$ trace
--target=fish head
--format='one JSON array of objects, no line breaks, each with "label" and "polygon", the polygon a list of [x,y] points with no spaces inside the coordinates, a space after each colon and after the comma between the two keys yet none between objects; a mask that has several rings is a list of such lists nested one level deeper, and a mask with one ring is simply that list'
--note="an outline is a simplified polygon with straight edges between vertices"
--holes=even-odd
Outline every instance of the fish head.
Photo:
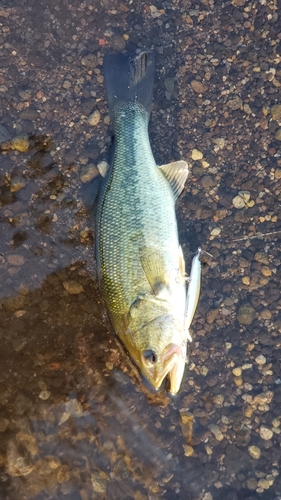
[{"label": "fish head", "polygon": [[186,339],[183,338],[183,333],[180,328],[178,323],[172,315],[167,314],[158,317],[147,323],[135,334],[135,340],[138,347],[138,357],[134,357],[142,373],[155,389],[160,388],[166,376],[169,377],[170,386],[169,390],[173,395],[179,391],[184,372],[186,359]]}]

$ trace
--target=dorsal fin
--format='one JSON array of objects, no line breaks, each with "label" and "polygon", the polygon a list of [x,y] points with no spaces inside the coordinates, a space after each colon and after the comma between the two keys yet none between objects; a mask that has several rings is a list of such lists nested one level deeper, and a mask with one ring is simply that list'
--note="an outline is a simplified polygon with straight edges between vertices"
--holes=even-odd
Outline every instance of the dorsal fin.
[{"label": "dorsal fin", "polygon": [[167,164],[163,165],[159,167],[170,184],[174,195],[176,199],[181,193],[184,187],[184,185],[188,175],[188,166],[186,162],[182,160],[177,161]]}]

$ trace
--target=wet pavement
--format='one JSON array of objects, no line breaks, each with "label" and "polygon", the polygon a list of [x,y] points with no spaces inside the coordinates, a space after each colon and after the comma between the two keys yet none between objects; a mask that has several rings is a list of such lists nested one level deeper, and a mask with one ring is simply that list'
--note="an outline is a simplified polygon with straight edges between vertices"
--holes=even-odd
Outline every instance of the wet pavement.
[{"label": "wet pavement", "polygon": [[[281,245],[280,202],[281,154],[281,0],[253,1],[173,0],[159,3],[103,1],[4,0],[0,4],[0,260],[1,283],[0,340],[0,500],[59,499],[80,500],[100,499],[281,500],[281,378],[280,373],[281,321],[280,311]],[[188,267],[199,244],[214,257],[204,265],[200,304],[193,324],[189,363],[180,395],[172,398],[163,391],[151,395],[111,331],[100,295],[95,272],[93,219],[89,216],[98,164],[108,159],[111,134],[102,69],[103,54],[112,47],[116,50],[154,48],[158,61],[150,134],[158,165],[182,158],[187,160],[192,170],[178,204],[179,231]]]}]

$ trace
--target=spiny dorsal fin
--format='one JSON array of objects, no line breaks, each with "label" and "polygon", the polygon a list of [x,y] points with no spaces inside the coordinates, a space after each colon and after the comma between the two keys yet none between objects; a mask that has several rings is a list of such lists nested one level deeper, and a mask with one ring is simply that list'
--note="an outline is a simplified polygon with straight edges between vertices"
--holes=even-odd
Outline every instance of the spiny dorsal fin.
[{"label": "spiny dorsal fin", "polygon": [[181,193],[184,187],[184,185],[188,175],[188,166],[186,162],[182,160],[163,165],[159,167],[163,173],[170,184],[174,195],[176,199]]}]

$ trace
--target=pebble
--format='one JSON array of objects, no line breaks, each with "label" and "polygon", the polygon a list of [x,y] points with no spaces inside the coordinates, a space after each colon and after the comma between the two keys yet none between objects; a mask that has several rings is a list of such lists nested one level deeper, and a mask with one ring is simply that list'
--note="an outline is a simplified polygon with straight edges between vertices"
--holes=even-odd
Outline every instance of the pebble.
[{"label": "pebble", "polygon": [[265,320],[267,320],[271,319],[272,315],[270,310],[268,309],[263,309],[265,310],[261,311],[261,318]]},{"label": "pebble", "polygon": [[25,260],[25,259],[22,255],[18,254],[11,254],[7,256],[8,263],[14,266],[22,266],[24,264]]},{"label": "pebble", "polygon": [[221,229],[220,227],[216,227],[211,231],[210,235],[211,233],[211,236],[217,236],[221,233]]},{"label": "pebble", "polygon": [[245,303],[241,305],[237,312],[237,319],[240,324],[245,325],[249,325],[253,322],[254,318],[255,311],[253,307],[249,303]]},{"label": "pebble", "polygon": [[51,395],[50,391],[44,390],[40,392],[39,397],[39,398],[43,400],[47,400],[50,396]]},{"label": "pebble", "polygon": [[250,445],[248,449],[250,456],[255,459],[259,459],[261,456],[261,450],[258,446],[254,445]]},{"label": "pebble", "polygon": [[19,117],[23,120],[29,120],[33,121],[37,119],[38,118],[38,114],[37,110],[30,108],[25,108],[19,115]]},{"label": "pebble", "polygon": [[249,478],[246,483],[247,488],[251,490],[256,490],[258,482],[257,481],[255,478]]},{"label": "pebble", "polygon": [[261,272],[263,276],[269,277],[273,274],[272,273],[271,269],[267,266],[262,266],[261,268]]},{"label": "pebble", "polygon": [[201,182],[202,186],[206,189],[210,187],[216,186],[217,185],[217,181],[214,176],[208,175],[206,175],[202,177]]},{"label": "pebble", "polygon": [[264,365],[266,363],[266,359],[264,355],[260,354],[262,355],[260,355],[255,358],[255,362],[259,365]]},{"label": "pebble", "polygon": [[261,488],[263,490],[270,488],[271,484],[266,478],[263,478],[258,481],[258,488]]},{"label": "pebble", "polygon": [[232,199],[232,203],[235,208],[237,209],[241,209],[245,207],[245,203],[244,199],[240,196],[238,196],[240,195],[236,196]]},{"label": "pebble", "polygon": [[214,424],[210,424],[208,427],[210,431],[215,437],[217,441],[222,441],[223,439],[223,435],[218,425]]},{"label": "pebble", "polygon": [[25,179],[24,179],[21,177],[15,177],[11,180],[10,187],[10,191],[12,192],[16,192],[22,189],[25,185]]},{"label": "pebble", "polygon": [[4,126],[0,124],[0,145],[3,142],[9,141],[11,137],[10,133],[8,131]]},{"label": "pebble", "polygon": [[236,377],[240,377],[242,373],[242,369],[241,367],[237,367],[233,369],[232,372]]},{"label": "pebble", "polygon": [[197,160],[201,160],[203,157],[203,153],[199,150],[195,148],[194,150],[193,148],[191,155],[192,159],[196,161]]},{"label": "pebble", "polygon": [[184,451],[184,455],[188,457],[193,455],[194,454],[194,450],[192,446],[188,445],[183,444],[185,445],[183,445]]},{"label": "pebble", "polygon": [[98,64],[98,59],[96,55],[92,54],[89,54],[83,57],[82,57],[81,61],[82,65],[90,69],[94,69]]},{"label": "pebble", "polygon": [[91,181],[96,177],[99,175],[99,171],[95,165],[93,164],[88,164],[84,166],[82,166],[80,173],[80,179],[82,183],[87,183]]},{"label": "pebble", "polygon": [[281,141],[281,128],[280,128],[276,131],[275,135],[275,139],[279,141]]},{"label": "pebble", "polygon": [[274,175],[275,179],[279,179],[277,180],[281,179],[281,168],[277,168],[275,171]]},{"label": "pebble", "polygon": [[249,276],[245,276],[241,278],[243,279],[242,280],[243,284],[247,285],[248,287],[250,284],[250,278]]},{"label": "pebble", "polygon": [[84,292],[84,290],[83,286],[79,283],[73,280],[68,280],[63,282],[63,287],[71,294],[79,294],[83,292]]},{"label": "pebble", "polygon": [[275,104],[277,105],[273,105],[270,110],[271,114],[273,120],[277,120],[281,119],[281,104]]},{"label": "pebble", "polygon": [[99,123],[101,118],[101,114],[100,114],[99,110],[95,110],[92,114],[90,114],[88,118],[88,122],[90,125],[95,126]]},{"label": "pebble", "polygon": [[104,161],[102,161],[98,163],[97,168],[99,172],[102,177],[106,177],[105,176],[108,170],[109,166],[108,162]]},{"label": "pebble", "polygon": [[168,92],[172,94],[174,91],[174,79],[172,78],[166,78],[164,82],[166,88]]},{"label": "pebble", "polygon": [[200,373],[202,376],[206,376],[208,374],[209,370],[204,364],[200,369]]},{"label": "pebble", "polygon": [[213,397],[213,402],[219,406],[222,407],[224,402],[224,395],[222,394],[218,394]]},{"label": "pebble", "polygon": [[231,110],[235,110],[240,109],[243,103],[241,98],[237,96],[233,99],[230,99],[227,104],[228,106]]},{"label": "pebble", "polygon": [[274,428],[278,428],[279,427],[281,423],[279,419],[278,418],[274,418],[272,421],[272,424]]},{"label": "pebble", "polygon": [[190,84],[191,87],[193,91],[199,94],[200,94],[204,93],[207,89],[206,88],[200,81],[196,80],[192,80]]},{"label": "pebble", "polygon": [[0,432],[5,432],[7,429],[9,425],[9,421],[6,419],[0,419]]},{"label": "pebble", "polygon": [[262,425],[260,428],[260,437],[264,440],[269,440],[273,437],[273,433],[272,430],[271,430],[265,426]]},{"label": "pebble", "polygon": [[25,152],[28,150],[29,146],[29,138],[28,134],[20,134],[12,139],[10,142],[12,148],[16,150],[21,152]]},{"label": "pebble", "polygon": [[236,386],[241,387],[243,384],[243,378],[241,377],[234,377],[234,381],[235,385],[238,385]]},{"label": "pebble", "polygon": [[257,252],[254,256],[254,260],[256,260],[256,261],[264,264],[268,264],[269,263],[269,259],[267,254],[264,252]]}]

